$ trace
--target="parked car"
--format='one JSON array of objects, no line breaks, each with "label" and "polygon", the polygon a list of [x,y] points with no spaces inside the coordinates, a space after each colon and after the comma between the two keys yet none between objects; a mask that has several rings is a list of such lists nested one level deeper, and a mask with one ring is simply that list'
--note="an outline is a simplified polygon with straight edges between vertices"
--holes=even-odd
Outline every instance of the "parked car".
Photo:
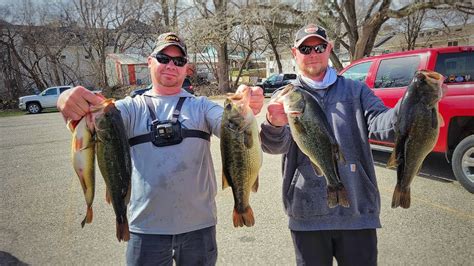
[{"label": "parked car", "polygon": [[269,94],[273,93],[275,90],[290,83],[292,79],[293,80],[296,79],[297,75],[292,73],[283,73],[279,74],[274,74],[267,78],[264,82],[260,83],[255,84],[260,87],[264,90],[264,93]]},{"label": "parked car", "polygon": [[[433,70],[442,74],[446,77],[445,82],[447,89],[445,96],[439,103],[439,111],[444,121],[444,126],[441,126],[439,136],[433,152],[445,153],[447,160],[451,163],[453,172],[458,181],[470,192],[474,194],[474,79],[474,46],[432,48],[386,54],[362,59],[354,62],[339,72],[347,78],[364,81],[384,103],[387,107],[393,107],[403,95],[416,70],[424,69]],[[393,147],[393,143],[382,142],[374,140],[369,140],[374,144],[389,146]]]},{"label": "parked car", "polygon": [[66,90],[72,88],[72,86],[57,86],[55,87],[51,87],[46,89],[37,95],[32,95],[24,96],[19,98],[19,109],[23,110],[27,110],[29,113],[34,114],[40,113],[43,109],[48,108],[56,108],[56,105],[59,95]]},{"label": "parked car", "polygon": [[[188,92],[189,93],[194,95],[195,93],[193,87],[189,78],[187,76],[183,82],[182,87],[182,88]],[[132,91],[131,91],[129,95],[132,97],[143,94],[144,93],[148,90],[152,88],[152,85],[150,85],[144,88],[139,88]]]}]

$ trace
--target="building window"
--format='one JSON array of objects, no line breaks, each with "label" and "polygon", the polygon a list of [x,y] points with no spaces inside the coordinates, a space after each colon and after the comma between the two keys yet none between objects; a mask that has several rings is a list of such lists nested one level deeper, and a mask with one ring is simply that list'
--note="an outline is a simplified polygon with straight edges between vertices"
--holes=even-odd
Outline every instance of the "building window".
[{"label": "building window", "polygon": [[273,59],[274,61],[273,56],[269,56],[269,61],[273,61]]},{"label": "building window", "polygon": [[450,41],[449,43],[448,41],[448,46],[458,46],[458,41]]},{"label": "building window", "polygon": [[270,73],[274,73],[274,68],[271,68],[269,69]]}]

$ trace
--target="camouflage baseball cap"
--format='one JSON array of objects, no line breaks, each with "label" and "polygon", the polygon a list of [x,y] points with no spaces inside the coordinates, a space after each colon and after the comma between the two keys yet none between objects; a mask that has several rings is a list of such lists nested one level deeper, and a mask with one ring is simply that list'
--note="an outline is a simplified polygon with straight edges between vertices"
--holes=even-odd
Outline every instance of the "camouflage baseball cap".
[{"label": "camouflage baseball cap", "polygon": [[316,37],[326,42],[329,42],[326,32],[327,31],[323,28],[314,24],[308,24],[297,31],[295,40],[294,44],[294,47],[299,47],[303,41],[304,42],[307,38],[312,37]]},{"label": "camouflage baseball cap", "polygon": [[187,49],[185,44],[183,40],[177,34],[172,32],[167,32],[169,33],[164,33],[159,36],[155,44],[155,47],[151,55],[155,55],[160,52],[167,47],[172,45],[176,46],[181,49],[182,53],[183,52],[184,56],[187,56]]}]

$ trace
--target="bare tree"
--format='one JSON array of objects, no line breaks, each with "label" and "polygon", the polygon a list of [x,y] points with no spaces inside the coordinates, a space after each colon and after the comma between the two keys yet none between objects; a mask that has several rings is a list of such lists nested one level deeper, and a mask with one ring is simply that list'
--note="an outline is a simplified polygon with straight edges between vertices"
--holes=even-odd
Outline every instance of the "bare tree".
[{"label": "bare tree", "polygon": [[213,0],[213,6],[208,7],[206,0],[194,0],[194,5],[197,12],[198,18],[193,20],[192,24],[187,25],[189,34],[195,42],[200,42],[196,46],[201,48],[210,45],[214,46],[217,51],[217,75],[219,90],[223,93],[231,91],[229,79],[228,54],[228,39],[233,27],[232,22],[234,18],[228,11],[227,6],[227,1],[223,0]]},{"label": "bare tree", "polygon": [[433,9],[439,10],[450,9],[454,9],[466,13],[473,14],[474,8],[466,2],[448,1],[415,1],[405,5],[397,9],[391,9],[392,0],[374,0],[367,6],[365,6],[363,14],[360,12],[356,12],[356,5],[355,0],[338,1],[334,0],[331,4],[336,13],[343,24],[347,33],[348,44],[340,37],[341,44],[346,47],[351,55],[351,60],[359,59],[370,54],[373,48],[375,40],[383,24],[390,18],[399,19],[410,15],[420,10]]},{"label": "bare tree", "polygon": [[78,24],[77,31],[81,32],[78,37],[78,41],[82,46],[90,59],[91,65],[97,74],[97,79],[100,87],[108,87],[106,68],[106,56],[111,50],[114,52],[123,52],[132,47],[143,48],[147,43],[149,38],[153,36],[152,28],[148,27],[140,21],[147,7],[145,0],[135,0],[131,1],[121,0],[106,0],[98,1],[74,0],[72,5],[63,4],[63,10],[65,17],[69,19],[71,24]]},{"label": "bare tree", "polygon": [[258,47],[258,42],[264,38],[262,33],[252,25],[247,24],[243,24],[235,28],[236,30],[231,37],[231,41],[236,47],[232,50],[239,54],[243,55],[244,59],[240,63],[237,76],[235,82],[234,80],[233,88],[236,89],[238,85],[241,76],[244,69],[247,65],[251,56],[252,56]]},{"label": "bare tree", "polygon": [[[61,55],[67,46],[71,44],[71,35],[67,33],[67,28],[59,21],[52,21],[48,22],[45,18],[52,17],[48,10],[41,6],[35,6],[29,1],[24,1],[20,4],[24,7],[21,12],[17,12],[16,21],[20,25],[15,25],[7,23],[3,24],[0,33],[0,43],[7,56],[3,59],[8,59],[8,63],[11,68],[6,76],[14,75],[20,78],[10,79],[10,87],[15,87],[19,91],[16,93],[22,93],[32,85],[38,89],[43,89],[52,85],[67,84],[71,84],[76,77],[72,69],[61,61]],[[13,79],[17,84],[11,85]]]},{"label": "bare tree", "polygon": [[411,50],[415,49],[415,46],[417,38],[419,34],[423,27],[424,17],[425,19],[426,10],[420,10],[402,19],[401,20],[401,24],[405,30],[404,32],[404,36],[406,41],[406,48],[407,50]]}]

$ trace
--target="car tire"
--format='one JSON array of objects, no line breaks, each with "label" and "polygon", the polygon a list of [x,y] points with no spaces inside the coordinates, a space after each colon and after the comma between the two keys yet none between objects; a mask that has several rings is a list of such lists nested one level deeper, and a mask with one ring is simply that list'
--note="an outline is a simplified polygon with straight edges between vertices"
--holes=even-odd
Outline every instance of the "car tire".
[{"label": "car tire", "polygon": [[36,114],[41,112],[41,106],[37,103],[31,103],[27,104],[27,111],[31,114]]},{"label": "car tire", "polygon": [[454,174],[456,178],[461,184],[465,189],[474,194],[474,135],[470,135],[462,140],[456,147],[453,154],[452,161],[452,169]]}]

